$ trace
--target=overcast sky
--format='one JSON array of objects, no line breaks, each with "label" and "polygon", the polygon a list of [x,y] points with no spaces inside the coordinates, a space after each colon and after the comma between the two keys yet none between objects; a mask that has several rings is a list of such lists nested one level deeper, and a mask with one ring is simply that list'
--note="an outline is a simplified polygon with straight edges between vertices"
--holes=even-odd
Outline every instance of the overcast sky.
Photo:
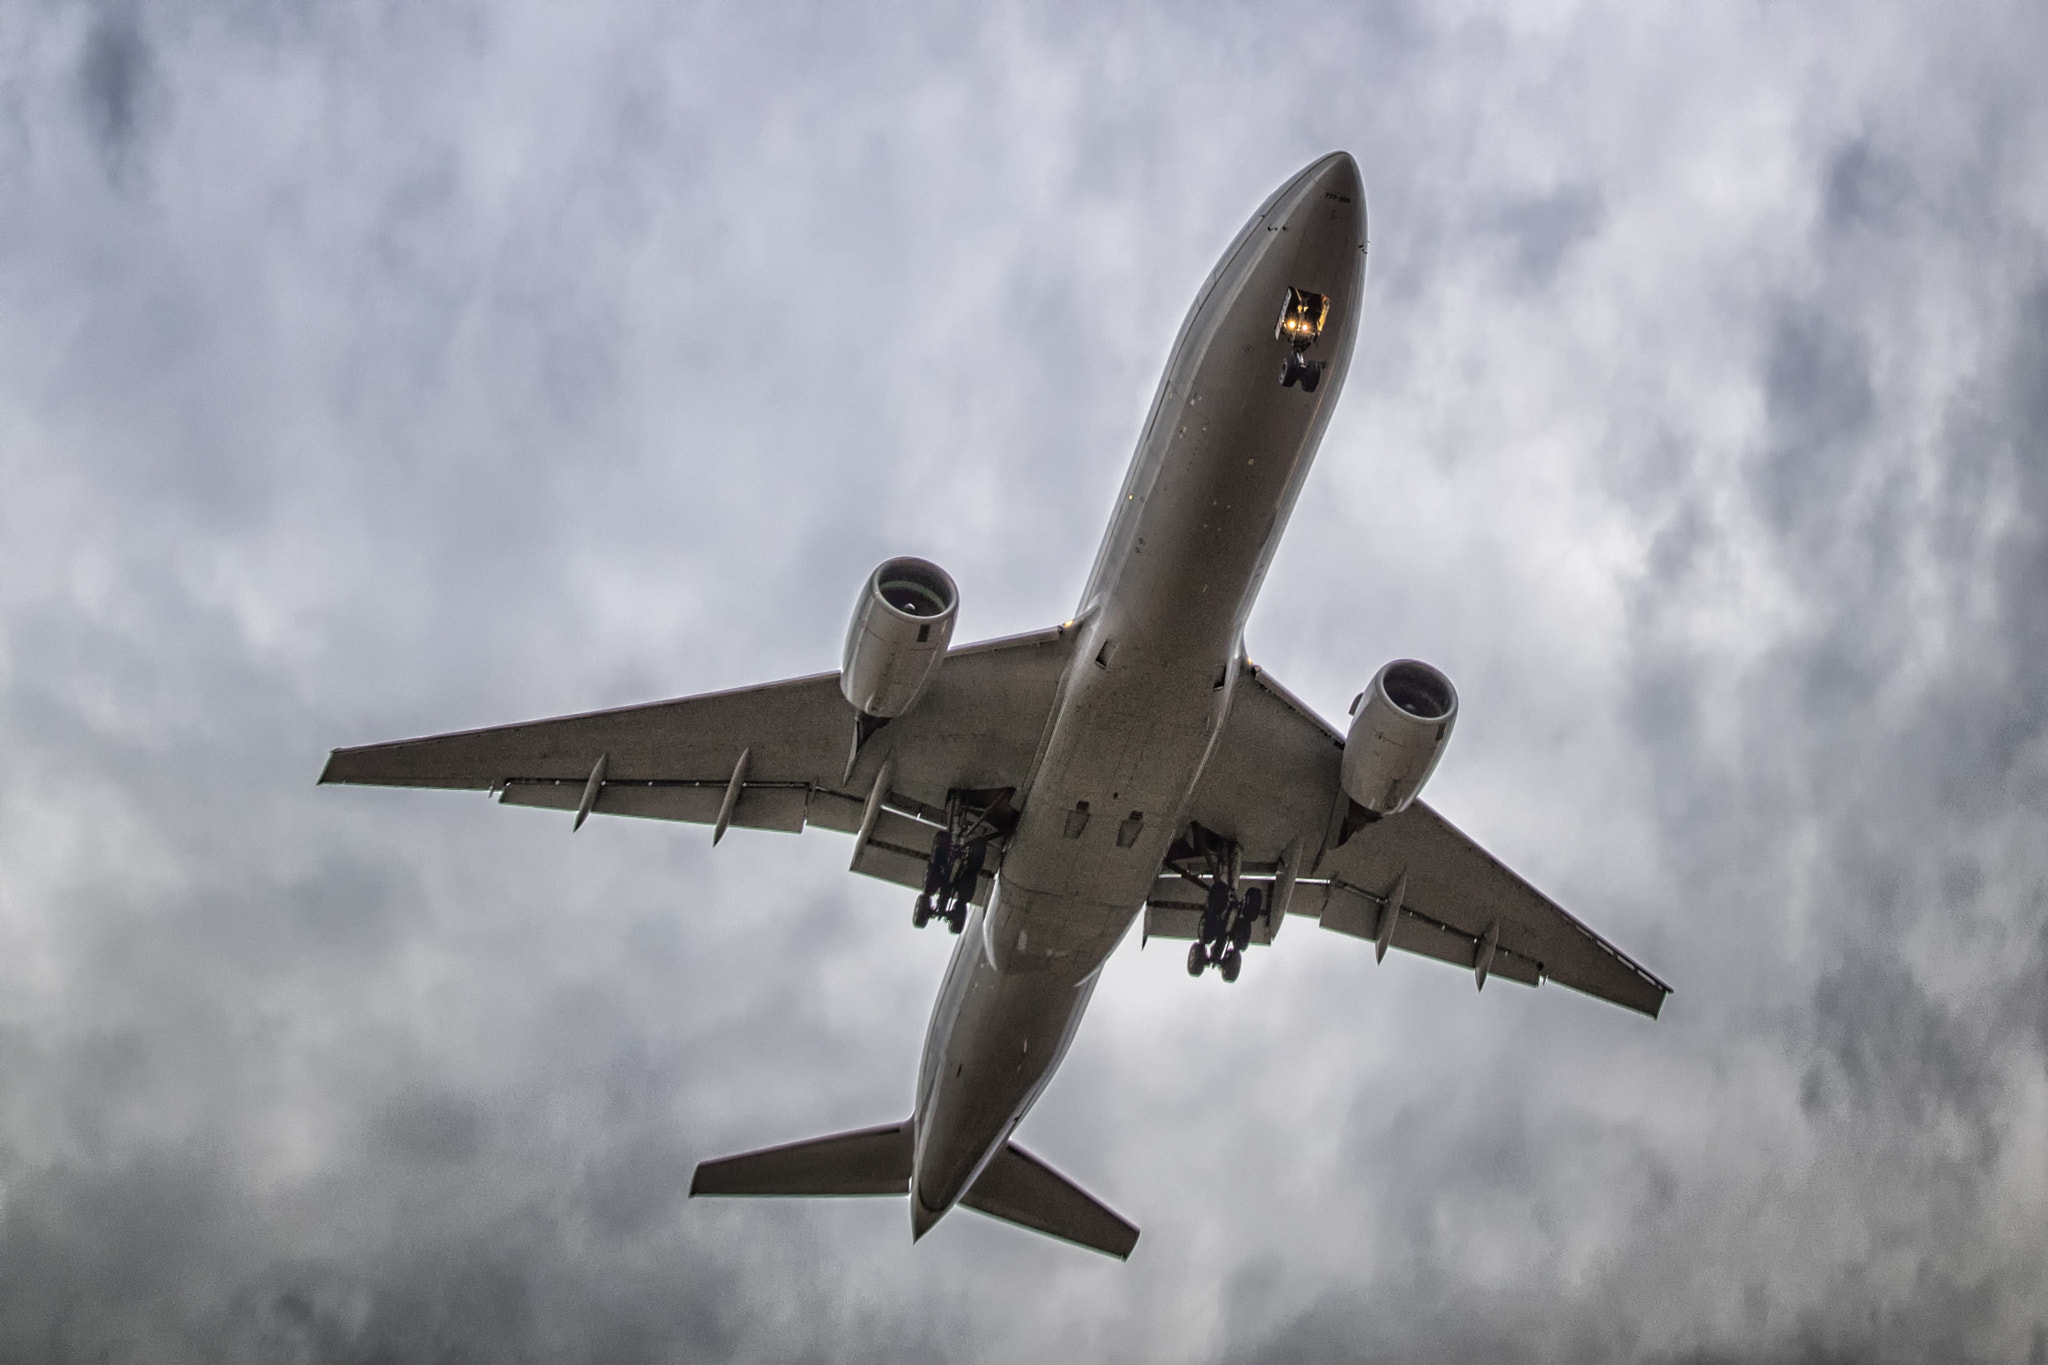
[{"label": "overcast sky", "polygon": [[[30,1361],[2048,1361],[2048,117],[2039,4],[897,5],[14,3],[0,17],[0,1359]],[[913,1248],[901,1201],[688,1203],[700,1158],[902,1117],[949,937],[910,929],[907,892],[845,875],[845,838],[705,830],[494,807],[479,795],[314,788],[329,747],[709,690],[833,667],[858,580],[889,553],[930,555],[961,584],[964,640],[1045,626],[1071,611],[1176,327],[1216,255],[1275,184],[1333,148],[1355,153],[1367,181],[1372,255],[1355,368],[1248,634],[1253,657],[1329,716],[1389,657],[1429,658],[1458,683],[1464,714],[1430,794],[1440,809],[1677,988],[1655,1024],[1561,989],[1498,985],[1293,922],[1234,987],[1186,978],[1178,951],[1120,948],[1067,1064],[1019,1136],[1145,1230],[1127,1266],[962,1213]]]}]

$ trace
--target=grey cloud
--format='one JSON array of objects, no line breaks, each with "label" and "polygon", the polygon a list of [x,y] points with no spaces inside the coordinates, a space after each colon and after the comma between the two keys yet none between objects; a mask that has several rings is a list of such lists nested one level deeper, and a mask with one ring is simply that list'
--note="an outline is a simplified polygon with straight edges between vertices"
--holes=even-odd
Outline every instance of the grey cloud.
[{"label": "grey cloud", "polygon": [[143,31],[137,11],[130,5],[114,4],[101,10],[87,31],[78,60],[76,80],[81,112],[88,130],[98,144],[110,176],[124,176],[154,116],[160,96],[153,45]]},{"label": "grey cloud", "polygon": [[1827,168],[1824,191],[1824,222],[1836,232],[1860,228],[1879,230],[1895,223],[1913,191],[1902,167],[1893,163],[1865,137],[1859,137],[1837,150]]},{"label": "grey cloud", "polygon": [[[1827,14],[1592,12],[1531,29],[1386,5],[1304,32],[1249,10],[905,11],[892,20],[617,5],[587,11],[35,9],[0,74],[0,803],[0,1355],[22,1359],[1308,1359],[1764,1361],[2042,1359],[2047,1197],[2024,1126],[2048,1083],[2040,854],[2048,376],[2040,106],[2016,7],[1891,17],[1845,51]],[[890,890],[845,878],[841,843],[592,823],[440,795],[314,790],[327,746],[719,687],[830,666],[854,581],[886,552],[933,553],[961,578],[976,635],[1032,627],[1066,613],[1190,290],[1272,182],[1334,145],[1359,153],[1373,198],[1372,326],[1252,628],[1260,662],[1334,712],[1383,658],[1414,651],[1450,666],[1471,709],[1435,789],[1446,811],[1681,988],[1659,1023],[1366,953],[1300,925],[1227,993],[1192,989],[1156,951],[1120,954],[1070,1062],[1024,1135],[1147,1228],[1121,1268],[961,1217],[912,1250],[900,1207],[689,1203],[687,1173],[706,1154],[901,1116],[943,950]]]},{"label": "grey cloud", "polygon": [[1604,206],[1597,185],[1573,185],[1512,205],[1500,214],[1501,229],[1511,242],[1517,274],[1532,286],[1541,287],[1550,284],[1573,249],[1597,233],[1605,218]]}]

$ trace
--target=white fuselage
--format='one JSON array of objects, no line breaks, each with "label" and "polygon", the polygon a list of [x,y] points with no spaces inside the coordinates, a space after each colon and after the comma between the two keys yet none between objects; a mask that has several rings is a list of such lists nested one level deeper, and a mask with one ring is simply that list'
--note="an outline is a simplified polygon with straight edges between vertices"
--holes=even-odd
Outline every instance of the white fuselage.
[{"label": "white fuselage", "polygon": [[[1317,162],[1280,190],[1226,251],[1183,325],[1077,614],[1079,639],[988,908],[971,918],[949,965],[929,1028],[916,1094],[912,1224],[919,1235],[958,1200],[1037,1098],[1072,1039],[1105,959],[1146,903],[1228,708],[1242,658],[1242,630],[1341,387],[1356,332],[1365,261],[1364,197],[1355,161],[1340,152]],[[1290,286],[1329,297],[1329,318],[1308,356],[1328,364],[1315,393],[1279,382],[1291,346],[1274,333]]]}]

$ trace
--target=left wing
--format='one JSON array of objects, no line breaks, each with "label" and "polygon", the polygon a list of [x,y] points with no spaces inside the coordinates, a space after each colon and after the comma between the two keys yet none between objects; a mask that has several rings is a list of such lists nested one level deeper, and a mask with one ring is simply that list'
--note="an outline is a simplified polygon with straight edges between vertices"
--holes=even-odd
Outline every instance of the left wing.
[{"label": "left wing", "polygon": [[888,792],[855,869],[918,887],[951,791],[1019,788],[1026,779],[1070,653],[1071,631],[1060,628],[950,650],[918,705],[874,734],[849,773],[856,718],[832,673],[724,692],[552,719],[333,751],[320,782],[488,790],[510,804],[595,813],[731,825],[796,832],[813,823],[855,834],[862,829],[869,795],[885,761],[890,765]]},{"label": "left wing", "polygon": [[[1253,880],[1296,878],[1287,911],[1318,916],[1325,927],[1476,970],[1482,986],[1489,974],[1534,985],[1551,980],[1655,1017],[1670,988],[1492,857],[1424,802],[1346,833],[1348,804],[1338,781],[1344,737],[1261,671],[1248,666],[1190,809],[1192,820],[1237,844]],[[1162,876],[1147,910],[1147,934],[1191,938],[1199,899],[1178,875]],[[1264,942],[1278,926],[1278,916],[1253,937]]]}]

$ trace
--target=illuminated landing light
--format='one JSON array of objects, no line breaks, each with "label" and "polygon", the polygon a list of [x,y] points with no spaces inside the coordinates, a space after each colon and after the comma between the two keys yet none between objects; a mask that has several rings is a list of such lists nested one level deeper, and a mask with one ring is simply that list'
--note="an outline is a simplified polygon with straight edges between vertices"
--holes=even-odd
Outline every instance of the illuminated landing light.
[{"label": "illuminated landing light", "polygon": [[1329,315],[1329,299],[1324,295],[1289,287],[1275,333],[1275,339],[1288,341],[1297,351],[1305,349],[1319,338]]}]

